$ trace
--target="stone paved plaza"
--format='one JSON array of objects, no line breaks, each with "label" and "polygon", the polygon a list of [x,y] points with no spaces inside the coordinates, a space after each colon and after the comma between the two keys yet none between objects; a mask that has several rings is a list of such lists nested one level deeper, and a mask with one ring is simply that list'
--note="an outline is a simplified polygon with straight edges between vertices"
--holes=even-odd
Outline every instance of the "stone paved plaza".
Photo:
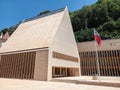
[{"label": "stone paved plaza", "polygon": [[[72,83],[59,82],[47,81],[49,82],[43,81],[38,81],[30,80],[14,79],[10,79],[0,78],[0,90],[120,90],[120,88],[116,87],[99,86],[89,85],[80,84]],[[92,78],[88,77],[78,77],[80,78],[76,77],[71,77],[73,78],[66,78],[68,79],[75,80],[73,79],[78,80],[76,79],[83,80],[89,80]],[[120,78],[116,79],[118,78],[114,79],[114,83],[115,81],[119,83]],[[106,80],[104,77],[104,81],[107,81],[107,77]]]}]

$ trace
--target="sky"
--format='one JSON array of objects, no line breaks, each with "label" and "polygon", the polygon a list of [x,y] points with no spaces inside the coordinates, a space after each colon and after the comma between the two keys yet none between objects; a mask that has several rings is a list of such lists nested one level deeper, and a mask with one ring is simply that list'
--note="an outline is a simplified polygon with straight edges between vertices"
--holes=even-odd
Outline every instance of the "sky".
[{"label": "sky", "polygon": [[54,10],[65,7],[66,6],[68,7],[69,11],[74,11],[80,9],[84,6],[86,5],[90,5],[96,2],[98,0],[0,0],[0,30],[5,29],[3,28],[8,28],[14,25],[16,25],[19,21],[32,17],[37,15],[41,12],[47,10]]}]

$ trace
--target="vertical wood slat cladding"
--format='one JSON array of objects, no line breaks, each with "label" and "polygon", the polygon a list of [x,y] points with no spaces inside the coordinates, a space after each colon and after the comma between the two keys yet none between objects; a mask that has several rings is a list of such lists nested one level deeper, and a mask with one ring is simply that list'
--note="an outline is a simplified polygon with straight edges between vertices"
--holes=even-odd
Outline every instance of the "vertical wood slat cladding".
[{"label": "vertical wood slat cladding", "polygon": [[21,53],[13,54],[3,55],[1,56],[0,67],[0,77],[7,78],[19,78],[23,79],[21,78],[29,79],[33,79],[34,73],[35,62],[35,58],[36,52],[23,52],[25,53]]},{"label": "vertical wood slat cladding", "polygon": [[[100,68],[100,75],[103,76],[120,76],[120,50],[109,50],[105,51],[98,51],[99,64]],[[92,51],[88,52],[80,52],[79,55],[80,55],[81,73],[83,75],[96,75],[97,73],[96,58],[96,53]]]},{"label": "vertical wood slat cladding", "polygon": [[113,54],[115,62],[115,66],[116,76],[118,76],[118,72],[117,67],[118,66],[117,63],[116,51],[114,52],[113,53]]},{"label": "vertical wood slat cladding", "polygon": [[118,73],[117,76],[120,74],[120,70],[119,72],[120,66],[120,58],[118,56],[117,49],[115,53],[116,59],[116,64],[117,62],[116,67]]}]

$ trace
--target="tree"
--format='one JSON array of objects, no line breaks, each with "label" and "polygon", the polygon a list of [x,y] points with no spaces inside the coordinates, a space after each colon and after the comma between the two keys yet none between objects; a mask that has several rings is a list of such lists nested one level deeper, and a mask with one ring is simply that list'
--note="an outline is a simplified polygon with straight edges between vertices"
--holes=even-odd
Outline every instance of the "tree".
[{"label": "tree", "polygon": [[44,11],[39,13],[37,16],[39,16],[50,12],[50,10],[46,10]]}]

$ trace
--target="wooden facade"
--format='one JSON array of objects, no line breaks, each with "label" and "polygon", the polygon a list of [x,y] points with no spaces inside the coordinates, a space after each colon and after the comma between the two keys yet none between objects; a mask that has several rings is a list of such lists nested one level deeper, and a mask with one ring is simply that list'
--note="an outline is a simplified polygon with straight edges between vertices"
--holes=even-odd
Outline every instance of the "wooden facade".
[{"label": "wooden facade", "polygon": [[34,77],[34,72],[35,62],[35,58],[36,52],[25,52],[23,53],[10,54],[6,55],[1,55],[0,68],[0,77],[5,78],[14,78],[29,79],[33,79]]},{"label": "wooden facade", "polygon": [[[103,51],[98,51],[98,55],[100,70],[100,75],[103,76],[120,76],[120,50],[107,50]],[[90,76],[98,74],[97,70],[96,61],[96,52],[94,51],[89,51],[87,52],[79,52],[80,57],[81,61],[80,60],[81,64],[80,62],[81,66],[81,74],[84,75],[90,75]]]}]

